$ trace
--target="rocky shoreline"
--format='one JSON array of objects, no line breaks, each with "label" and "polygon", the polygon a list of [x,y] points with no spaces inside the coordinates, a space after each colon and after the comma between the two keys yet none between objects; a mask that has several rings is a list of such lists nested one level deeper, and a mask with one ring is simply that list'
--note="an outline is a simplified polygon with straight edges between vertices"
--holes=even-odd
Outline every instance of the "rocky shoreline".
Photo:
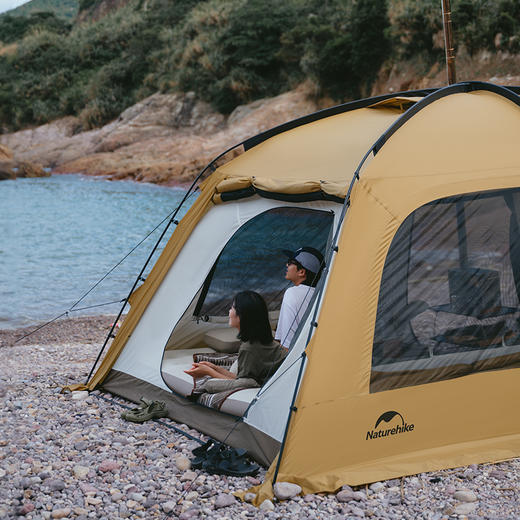
[{"label": "rocky shoreline", "polygon": [[97,316],[83,316],[71,318],[60,319],[45,325],[46,322],[38,323],[33,325],[15,329],[0,329],[0,347],[6,347],[18,345],[50,345],[74,343],[87,344],[98,344],[101,346],[110,330],[116,316],[114,315],[99,315]]},{"label": "rocky shoreline", "polygon": [[84,381],[113,319],[111,315],[60,320],[13,345],[13,341],[36,327],[0,332],[2,370],[0,374],[0,518],[54,519],[65,518],[77,519],[154,518],[206,519],[257,518],[301,520],[312,519],[329,519],[340,520],[366,518],[395,520],[420,518],[425,520],[470,519],[507,520],[520,518],[520,458],[493,464],[482,464],[379,482],[353,489],[347,486],[335,493],[300,496],[294,486],[282,486],[277,490],[280,499],[264,502],[260,509],[235,499],[232,492],[247,489],[264,477],[265,469],[255,478],[239,478],[210,475],[190,468],[191,450],[207,438],[187,426],[165,419],[139,424],[127,423],[119,415],[131,403],[101,391],[60,394],[61,386]]}]

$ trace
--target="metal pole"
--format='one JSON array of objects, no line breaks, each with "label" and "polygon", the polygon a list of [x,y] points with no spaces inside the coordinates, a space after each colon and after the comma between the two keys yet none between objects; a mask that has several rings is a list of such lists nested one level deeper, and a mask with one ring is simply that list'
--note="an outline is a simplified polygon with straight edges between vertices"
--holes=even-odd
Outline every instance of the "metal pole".
[{"label": "metal pole", "polygon": [[443,17],[443,22],[445,46],[448,85],[456,83],[456,77],[455,56],[452,33],[450,0],[441,0],[441,4]]}]

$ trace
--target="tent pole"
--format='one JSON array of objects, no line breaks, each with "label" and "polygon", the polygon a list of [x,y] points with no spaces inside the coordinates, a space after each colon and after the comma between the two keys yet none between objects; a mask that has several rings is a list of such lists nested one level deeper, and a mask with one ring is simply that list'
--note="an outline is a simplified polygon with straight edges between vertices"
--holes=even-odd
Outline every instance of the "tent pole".
[{"label": "tent pole", "polygon": [[456,78],[455,57],[452,33],[451,12],[450,0],[441,0],[441,6],[443,18],[443,23],[445,47],[447,71],[447,75],[448,85],[456,83]]}]

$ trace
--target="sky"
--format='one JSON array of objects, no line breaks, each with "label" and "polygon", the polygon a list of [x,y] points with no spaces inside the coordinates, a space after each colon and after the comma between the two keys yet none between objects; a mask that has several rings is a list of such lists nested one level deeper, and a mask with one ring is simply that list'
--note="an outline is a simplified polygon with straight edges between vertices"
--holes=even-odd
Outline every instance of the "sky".
[{"label": "sky", "polygon": [[28,2],[30,0],[0,0],[0,13],[4,12],[19,6],[20,5]]}]

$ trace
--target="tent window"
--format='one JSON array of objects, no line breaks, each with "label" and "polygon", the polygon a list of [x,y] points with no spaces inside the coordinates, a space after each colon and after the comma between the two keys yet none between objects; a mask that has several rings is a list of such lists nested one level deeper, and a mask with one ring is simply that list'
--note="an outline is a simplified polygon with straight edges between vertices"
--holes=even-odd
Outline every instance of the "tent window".
[{"label": "tent window", "polygon": [[519,290],[520,286],[520,189],[477,193],[437,200],[418,209],[405,220],[394,237],[385,262],[381,283],[374,335],[370,390],[374,392],[449,379],[487,370],[505,369],[520,366]]},{"label": "tent window", "polygon": [[279,309],[284,291],[289,285],[284,278],[285,272],[286,256],[282,253],[283,249],[294,250],[303,246],[312,246],[324,252],[333,222],[333,212],[293,207],[280,207],[261,213],[244,224],[227,243],[206,279],[198,302],[194,314],[201,317],[214,316],[227,316],[231,300],[236,293],[243,290],[253,290],[259,292],[266,300],[270,311]]}]

